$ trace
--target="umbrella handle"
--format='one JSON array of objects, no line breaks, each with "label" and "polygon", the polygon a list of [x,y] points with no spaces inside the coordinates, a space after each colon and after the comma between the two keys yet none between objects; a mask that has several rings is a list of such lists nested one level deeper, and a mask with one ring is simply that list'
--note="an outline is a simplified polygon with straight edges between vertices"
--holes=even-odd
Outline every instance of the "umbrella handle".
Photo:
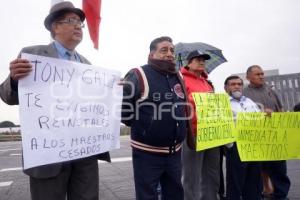
[{"label": "umbrella handle", "polygon": [[179,68],[182,67],[183,63],[181,55],[181,53],[178,54]]}]

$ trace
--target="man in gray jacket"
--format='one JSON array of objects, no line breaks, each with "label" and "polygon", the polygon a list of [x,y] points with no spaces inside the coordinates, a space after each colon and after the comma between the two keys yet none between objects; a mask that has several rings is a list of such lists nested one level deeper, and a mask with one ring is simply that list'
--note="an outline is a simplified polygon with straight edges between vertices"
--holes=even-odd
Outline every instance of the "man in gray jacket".
[{"label": "man in gray jacket", "polygon": [[[9,76],[0,86],[0,95],[2,100],[9,105],[15,105],[19,104],[18,99],[18,80],[28,75],[32,71],[32,66],[28,60],[20,58],[21,53],[27,53],[37,55],[74,61],[83,63],[90,64],[88,60],[79,54],[75,49],[82,39],[82,29],[84,26],[85,15],[83,11],[74,7],[71,2],[61,2],[53,6],[44,21],[45,28],[50,32],[54,42],[48,45],[40,45],[23,48],[17,59],[13,60],[9,65],[10,72]],[[41,166],[24,170],[24,173],[30,176],[30,187],[31,195],[33,200],[63,200],[67,199],[78,200],[99,200],[99,180],[97,159],[101,159],[110,161],[109,152],[98,155],[72,161]]]},{"label": "man in gray jacket", "polygon": [[[270,115],[273,112],[282,112],[283,110],[281,102],[278,96],[265,82],[264,77],[264,73],[261,67],[257,65],[253,65],[248,68],[246,74],[248,79],[250,83],[244,90],[244,95],[249,98],[253,100],[260,108],[263,111]],[[272,199],[281,200],[287,200],[287,198],[290,186],[290,181],[287,175],[287,168],[286,161],[268,161],[262,163],[262,168],[264,177],[267,177],[266,173],[270,178],[274,188],[274,193],[268,193],[270,192],[265,189],[268,188],[268,181],[265,181],[264,185],[265,187],[264,196]]]}]

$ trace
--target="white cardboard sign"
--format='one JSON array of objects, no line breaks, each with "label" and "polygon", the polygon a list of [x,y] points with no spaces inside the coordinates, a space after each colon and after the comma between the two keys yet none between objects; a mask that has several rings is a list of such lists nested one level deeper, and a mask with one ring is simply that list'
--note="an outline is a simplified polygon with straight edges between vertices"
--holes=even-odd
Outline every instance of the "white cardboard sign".
[{"label": "white cardboard sign", "polygon": [[120,148],[119,136],[120,134],[120,123],[122,92],[122,87],[118,85],[120,78],[120,72],[85,64],[58,59],[27,54],[22,54],[22,58],[28,59],[32,65],[32,72],[27,76],[19,81],[19,86],[18,90],[20,109],[20,117],[24,162],[24,169],[30,168],[42,165],[67,161],[87,157],[108,151],[113,149]]}]

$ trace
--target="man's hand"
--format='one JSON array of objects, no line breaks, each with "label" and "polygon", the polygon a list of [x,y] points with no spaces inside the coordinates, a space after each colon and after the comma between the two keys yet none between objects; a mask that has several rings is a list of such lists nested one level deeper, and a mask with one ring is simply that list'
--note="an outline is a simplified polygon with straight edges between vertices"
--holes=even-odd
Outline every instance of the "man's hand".
[{"label": "man's hand", "polygon": [[271,117],[271,115],[273,111],[272,109],[266,108],[267,109],[264,109],[265,114],[266,112],[266,116]]},{"label": "man's hand", "polygon": [[32,66],[28,60],[26,59],[17,58],[11,62],[10,63],[10,77],[14,80],[16,81],[28,75],[32,70]]}]

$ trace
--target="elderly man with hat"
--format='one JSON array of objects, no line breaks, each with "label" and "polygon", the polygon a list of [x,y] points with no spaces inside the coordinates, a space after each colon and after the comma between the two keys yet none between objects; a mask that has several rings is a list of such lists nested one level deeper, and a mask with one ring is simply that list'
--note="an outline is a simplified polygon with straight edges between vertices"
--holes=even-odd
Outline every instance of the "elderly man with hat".
[{"label": "elderly man with hat", "polygon": [[[46,28],[51,34],[54,41],[48,45],[38,45],[23,48],[20,53],[17,59],[10,62],[10,73],[8,77],[0,86],[0,95],[3,101],[10,105],[15,105],[19,104],[18,99],[18,80],[28,75],[32,71],[32,66],[28,60],[20,58],[21,53],[26,53],[43,56],[68,60],[89,64],[88,60],[78,53],[75,49],[82,39],[82,29],[84,26],[85,14],[81,9],[75,8],[71,2],[66,1],[54,5],[45,19],[44,24]],[[30,187],[31,195],[33,200],[63,200],[67,199],[72,200],[99,200],[99,190],[98,159],[110,161],[109,152],[90,157],[62,163],[58,163],[41,166],[24,170],[24,173],[30,176]]]},{"label": "elderly man with hat", "polygon": [[196,138],[197,124],[196,107],[192,95],[193,92],[212,93],[214,89],[210,81],[207,80],[208,76],[205,70],[205,61],[210,59],[209,55],[197,50],[198,51],[191,51],[187,57],[188,64],[180,69],[185,83],[189,103],[193,106],[190,112],[191,116],[190,124],[191,129],[189,132],[186,143],[184,142],[182,153],[183,177],[182,177],[184,192],[184,200],[217,200],[220,182],[220,152],[219,148],[213,148],[197,152],[195,150],[195,142],[192,138]]}]

